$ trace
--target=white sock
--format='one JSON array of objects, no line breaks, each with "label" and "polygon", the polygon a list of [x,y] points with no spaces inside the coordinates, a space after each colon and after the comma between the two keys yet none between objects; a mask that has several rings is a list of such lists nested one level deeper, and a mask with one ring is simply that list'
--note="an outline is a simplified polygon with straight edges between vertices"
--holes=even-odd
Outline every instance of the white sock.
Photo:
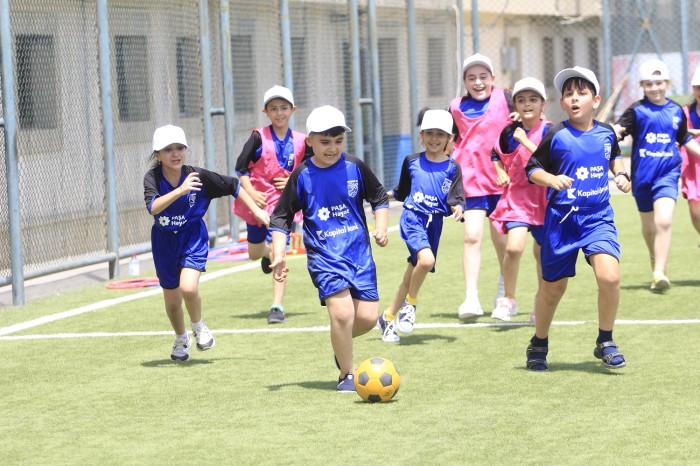
[{"label": "white sock", "polygon": [[474,299],[478,300],[478,290],[467,290],[466,293],[466,299]]},{"label": "white sock", "polygon": [[196,323],[192,322],[191,321],[191,326],[193,329],[197,328],[195,329],[201,328],[202,324],[203,326],[203,321],[201,318],[200,321]]},{"label": "white sock", "polygon": [[188,334],[188,333],[186,330],[183,334],[179,335],[176,334],[176,337],[180,339],[186,339]]}]

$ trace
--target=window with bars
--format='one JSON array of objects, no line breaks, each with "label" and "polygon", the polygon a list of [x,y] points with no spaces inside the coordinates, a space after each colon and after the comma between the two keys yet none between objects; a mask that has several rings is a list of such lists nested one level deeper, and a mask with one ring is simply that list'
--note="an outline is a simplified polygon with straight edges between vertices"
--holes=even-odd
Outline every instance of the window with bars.
[{"label": "window with bars", "polygon": [[428,88],[428,97],[439,97],[446,94],[445,89],[443,75],[443,69],[445,62],[445,38],[428,38],[428,74],[427,78]]},{"label": "window with bars", "polygon": [[18,34],[16,38],[16,53],[18,108],[18,118],[20,127],[24,129],[52,129],[57,127],[58,107],[54,39],[53,35],[29,34]]},{"label": "window with bars", "polygon": [[291,39],[292,59],[293,87],[293,95],[296,107],[304,107],[308,106],[308,73],[307,69],[306,40],[304,37],[296,37]]},{"label": "window with bars", "polygon": [[554,52],[554,45],[553,38],[549,37],[544,37],[542,41],[543,65],[543,74],[545,82],[549,82],[555,75]]},{"label": "window with bars", "polygon": [[569,68],[575,66],[574,55],[574,39],[571,37],[564,37],[563,40],[563,63],[565,68]]},{"label": "window with bars", "polygon": [[115,56],[118,104],[119,120],[125,122],[150,120],[151,111],[147,51],[147,41],[145,35],[116,35],[115,40]]}]

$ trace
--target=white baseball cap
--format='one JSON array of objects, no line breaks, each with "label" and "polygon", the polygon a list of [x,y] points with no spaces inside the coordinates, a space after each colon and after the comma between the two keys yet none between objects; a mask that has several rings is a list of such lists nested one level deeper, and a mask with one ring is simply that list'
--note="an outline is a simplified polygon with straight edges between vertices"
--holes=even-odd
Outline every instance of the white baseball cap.
[{"label": "white baseball cap", "polygon": [[700,86],[700,66],[698,66],[695,71],[691,81],[691,86]]},{"label": "white baseball cap", "polygon": [[341,127],[347,132],[351,132],[351,130],[346,124],[345,118],[342,112],[333,106],[325,105],[314,109],[309,115],[306,122],[307,133],[322,133],[332,128]]},{"label": "white baseball cap", "polygon": [[663,61],[656,59],[651,59],[641,63],[639,70],[639,80],[642,81],[670,80],[670,76],[668,66]]},{"label": "white baseball cap", "polygon": [[570,78],[579,77],[591,82],[594,86],[596,95],[600,95],[600,87],[594,72],[586,68],[576,66],[574,67],[561,70],[554,78],[553,82],[555,87],[562,93],[562,88],[565,82]]},{"label": "white baseball cap", "polygon": [[420,128],[421,131],[431,129],[438,129],[443,131],[448,134],[452,134],[453,126],[454,124],[452,116],[448,111],[441,109],[434,110],[425,110]]},{"label": "white baseball cap", "polygon": [[280,98],[285,100],[289,102],[294,107],[294,102],[291,90],[282,86],[276,85],[266,91],[264,95],[263,106],[263,110],[269,101],[276,98]]},{"label": "white baseball cap", "polygon": [[462,74],[464,75],[468,68],[474,65],[481,65],[487,68],[492,75],[494,75],[493,68],[491,60],[487,57],[479,53],[476,53],[465,59],[463,63],[462,70]]},{"label": "white baseball cap", "polygon": [[540,95],[544,101],[546,98],[545,85],[539,80],[533,77],[527,77],[515,82],[512,93],[514,98],[518,93],[526,90],[530,90]]},{"label": "white baseball cap", "polygon": [[152,143],[153,151],[159,151],[172,144],[181,144],[187,147],[187,143],[184,131],[182,128],[172,125],[166,125],[158,128],[154,131]]}]

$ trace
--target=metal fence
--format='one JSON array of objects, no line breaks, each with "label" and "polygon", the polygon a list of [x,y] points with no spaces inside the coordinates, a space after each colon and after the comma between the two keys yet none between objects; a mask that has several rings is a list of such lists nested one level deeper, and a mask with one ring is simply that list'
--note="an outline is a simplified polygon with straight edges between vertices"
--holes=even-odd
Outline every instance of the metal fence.
[{"label": "metal fence", "polygon": [[[533,0],[529,1],[393,0],[83,0],[0,0],[0,53],[2,57],[0,130],[0,221],[9,228],[0,230],[0,286],[12,283],[14,303],[23,304],[23,280],[92,263],[109,263],[111,277],[119,274],[119,258],[149,250],[152,219],[144,208],[142,180],[148,164],[152,131],[168,122],[184,127],[191,147],[188,162],[232,175],[235,159],[252,129],[268,123],[260,108],[263,92],[276,83],[292,87],[298,107],[292,126],[303,131],[307,115],[316,105],[331,104],[343,110],[353,131],[349,134],[348,151],[365,159],[388,187],[396,182],[402,158],[417,149],[416,114],[421,107],[443,108],[462,91],[460,71],[463,57],[477,50],[493,58],[497,86],[508,87],[525,75],[540,78],[548,85],[550,120],[563,118],[550,80],[559,69],[577,64],[597,71],[606,97],[629,75],[615,111],[619,112],[640,96],[635,74],[639,62],[654,54],[669,62],[677,93],[688,94],[688,84],[700,55],[699,32],[687,26],[700,20],[700,7],[687,0]],[[208,223],[212,236],[238,231],[236,219],[230,216],[230,200],[221,199],[209,210]]]}]

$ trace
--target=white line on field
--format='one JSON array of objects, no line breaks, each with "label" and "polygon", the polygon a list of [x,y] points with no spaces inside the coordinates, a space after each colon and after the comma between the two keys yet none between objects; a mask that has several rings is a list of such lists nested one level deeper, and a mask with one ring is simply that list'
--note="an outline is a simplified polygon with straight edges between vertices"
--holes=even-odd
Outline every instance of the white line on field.
[{"label": "white line on field", "polygon": [[[161,293],[161,288],[149,290],[118,298],[105,300],[82,307],[45,316],[39,318],[0,328],[0,337],[38,326],[48,323],[105,308],[127,302],[152,296]],[[259,267],[258,261],[210,273],[203,274],[200,279],[201,283],[234,273],[252,269]],[[387,232],[397,231],[400,228],[396,225],[388,228]],[[306,256],[290,256],[288,260],[304,257]]]},{"label": "white line on field", "polygon": [[[12,336],[0,336],[0,341],[21,340],[53,339],[90,338],[119,337],[171,336],[173,331],[119,332],[99,332],[43,334]],[[287,333],[324,332],[329,331],[329,326],[315,326],[313,327],[285,327],[242,329],[213,329],[212,333],[216,335],[227,334]],[[469,324],[455,323],[442,323],[416,324],[415,327],[420,329],[461,328],[510,327],[519,327],[532,326],[526,322],[495,322],[493,323],[473,323]],[[682,319],[680,320],[622,320],[616,321],[616,325],[669,325],[700,324],[700,319]],[[576,326],[588,323],[596,323],[596,321],[554,321],[552,326]]]}]

